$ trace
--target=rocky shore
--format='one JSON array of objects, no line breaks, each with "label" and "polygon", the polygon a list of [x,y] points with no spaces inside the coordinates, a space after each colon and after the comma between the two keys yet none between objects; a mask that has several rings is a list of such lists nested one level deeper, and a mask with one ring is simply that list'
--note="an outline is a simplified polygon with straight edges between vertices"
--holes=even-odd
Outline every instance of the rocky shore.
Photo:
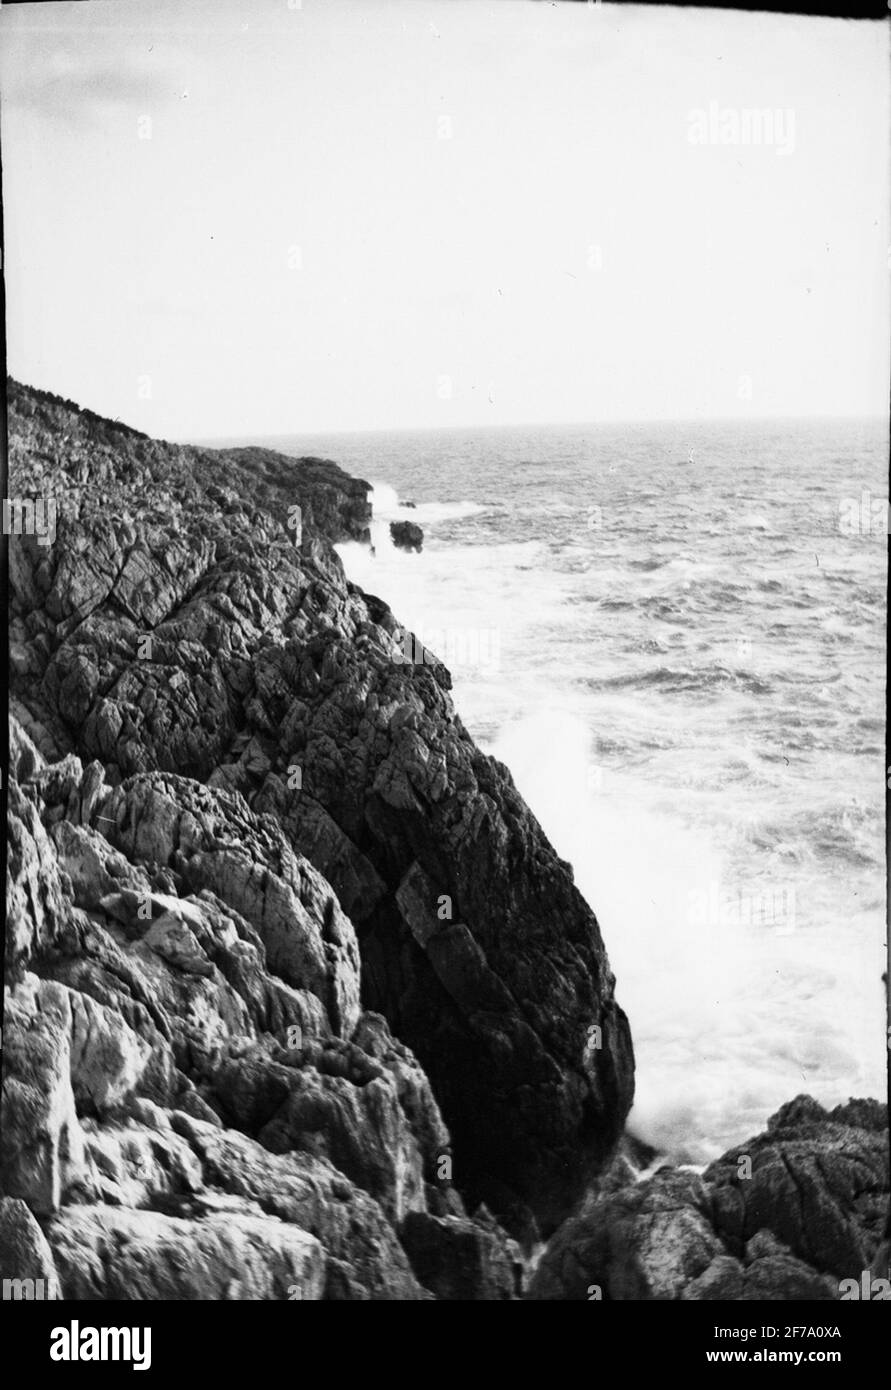
[{"label": "rocky shore", "polygon": [[887,1233],[889,1198],[887,1108],[876,1101],[853,1101],[827,1112],[811,1098],[801,1095],[770,1118],[766,1131],[722,1156],[702,1173],[665,1166],[639,1181],[627,1156],[621,1152],[580,1208],[552,1240],[532,1282],[529,1297],[552,1300],[774,1300],[835,1301],[846,1293],[843,1280],[891,1279]]},{"label": "rocky shore", "polygon": [[[451,703],[449,673],[434,659],[406,660],[397,615],[347,581],[333,543],[369,540],[368,486],[325,460],[287,458],[263,449],[211,450],[167,444],[10,382],[10,498],[55,500],[54,542],[10,536],[11,721],[0,1260],[4,1277],[41,1279],[61,1297],[99,1299],[576,1299],[598,1283],[605,1298],[831,1297],[831,1281],[866,1268],[879,1252],[888,1197],[887,1118],[875,1102],[860,1102],[827,1116],[806,1099],[792,1103],[751,1147],[753,1178],[734,1181],[736,1154],[701,1175],[663,1171],[640,1182],[619,1147],[633,1092],[633,1049],[597,921],[504,768],[476,747]],[[533,1278],[529,1254],[551,1240]]]}]

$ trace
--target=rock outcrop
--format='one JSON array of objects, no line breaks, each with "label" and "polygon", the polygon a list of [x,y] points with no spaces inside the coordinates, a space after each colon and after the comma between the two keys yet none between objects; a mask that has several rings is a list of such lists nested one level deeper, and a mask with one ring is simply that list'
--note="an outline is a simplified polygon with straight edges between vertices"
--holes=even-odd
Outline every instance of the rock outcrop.
[{"label": "rock outcrop", "polygon": [[449,673],[434,661],[404,662],[394,614],[347,581],[331,542],[368,538],[367,487],[324,460],[293,460],[260,449],[211,451],[162,443],[13,382],[10,387],[10,497],[53,499],[57,510],[52,545],[30,534],[10,538],[12,709],[2,1184],[13,1207],[0,1223],[58,1284],[66,1298],[503,1299],[519,1296],[525,1248],[563,1220],[614,1151],[632,1096],[632,1046],[596,920],[503,768],[476,748],[451,705]]},{"label": "rock outcrop", "polygon": [[411,552],[420,552],[423,547],[423,530],[419,524],[407,521],[390,522],[390,534],[394,545],[398,548]]},{"label": "rock outcrop", "polygon": [[888,1280],[886,1229],[889,1199],[888,1108],[876,1101],[852,1101],[829,1112],[804,1095],[786,1105],[770,1119],[766,1132],[729,1152],[701,1174],[665,1167],[639,1182],[621,1155],[583,1205],[583,1209],[556,1233],[537,1270],[527,1297],[550,1300],[840,1300],[846,1279],[860,1283],[865,1271]]}]

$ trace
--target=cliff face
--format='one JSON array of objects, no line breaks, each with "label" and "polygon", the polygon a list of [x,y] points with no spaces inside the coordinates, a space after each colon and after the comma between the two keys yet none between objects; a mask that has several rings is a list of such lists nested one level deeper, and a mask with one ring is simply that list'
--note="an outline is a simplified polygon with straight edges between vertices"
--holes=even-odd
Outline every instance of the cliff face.
[{"label": "cliff face", "polygon": [[13,383],[10,389],[10,497],[56,500],[54,544],[25,535],[10,538],[12,699],[7,1030],[1,1227],[73,1297],[512,1298],[518,1292],[518,1251],[492,1216],[528,1240],[560,1223],[614,1148],[632,1097],[632,1048],[596,920],[501,765],[479,752],[454,711],[443,666],[405,663],[396,619],[383,603],[347,582],[331,542],[368,537],[367,486],[324,460],[294,460],[259,449],[212,451],[163,444]]}]

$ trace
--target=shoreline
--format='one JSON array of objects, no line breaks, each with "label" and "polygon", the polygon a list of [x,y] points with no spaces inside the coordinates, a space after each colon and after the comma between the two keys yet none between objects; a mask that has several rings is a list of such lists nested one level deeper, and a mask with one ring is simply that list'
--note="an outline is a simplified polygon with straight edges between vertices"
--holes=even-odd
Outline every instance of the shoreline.
[{"label": "shoreline", "polygon": [[[633,1049],[596,918],[503,766],[477,749],[450,701],[451,676],[442,664],[395,662],[399,619],[384,602],[347,581],[332,544],[369,538],[368,485],[322,459],[294,461],[254,447],[217,454],[160,444],[13,383],[10,483],[61,498],[57,535],[50,549],[23,535],[11,540],[14,731],[13,909],[7,949],[7,1067],[4,1097],[5,1217],[71,1297],[284,1297],[283,1276],[313,1298],[510,1299],[522,1295],[520,1249],[561,1241],[600,1184],[627,1203],[628,1157],[616,1156],[632,1097]],[[792,1152],[802,1127],[844,1147],[832,1125],[856,1131],[877,1213],[889,1186],[868,1101],[837,1121],[800,1099],[763,1146],[770,1183],[776,1151]],[[710,1262],[694,1274],[685,1254],[670,1297],[714,1296],[716,1259],[723,1285],[742,1288],[749,1264],[722,1226],[703,1238]],[[779,1296],[824,1277],[789,1247],[768,1267]],[[207,1258],[186,1257],[174,1293],[162,1293],[171,1255],[198,1242]],[[843,1210],[854,1249],[866,1256],[875,1223]],[[635,1185],[646,1230],[648,1194],[674,1181],[658,1175]],[[262,1271],[252,1251],[272,1243],[285,1276]],[[226,1239],[237,1249],[239,1293],[228,1293]],[[302,512],[299,544],[287,520],[295,499]],[[529,1296],[550,1298],[540,1266]],[[619,1298],[628,1271],[603,1276]],[[683,1253],[682,1231],[665,1237]],[[100,1259],[114,1245],[114,1270]]]}]

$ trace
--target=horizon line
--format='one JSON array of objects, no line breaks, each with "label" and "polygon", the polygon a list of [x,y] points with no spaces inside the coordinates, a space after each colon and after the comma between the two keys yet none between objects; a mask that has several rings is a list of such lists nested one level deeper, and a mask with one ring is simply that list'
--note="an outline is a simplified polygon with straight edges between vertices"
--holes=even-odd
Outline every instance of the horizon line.
[{"label": "horizon line", "polygon": [[881,421],[889,424],[889,416],[879,411],[868,412],[793,414],[642,417],[604,417],[597,419],[492,422],[478,423],[458,422],[447,424],[411,424],[380,426],[325,427],[255,431],[209,435],[187,434],[180,436],[164,436],[171,442],[211,448],[224,446],[228,442],[258,438],[267,440],[332,435],[367,435],[374,434],[471,432],[486,430],[592,428],[623,425],[639,426],[768,423],[775,422],[852,421]]},{"label": "horizon line", "polygon": [[7,368],[6,380],[20,388],[51,396],[58,401],[143,434],[160,442],[196,447],[220,448],[237,440],[242,448],[247,441],[334,435],[368,435],[375,434],[471,432],[485,430],[591,428],[606,426],[643,426],[768,423],[772,422],[881,421],[888,425],[891,415],[882,411],[824,412],[806,414],[773,412],[769,414],[666,416],[653,417],[615,416],[581,419],[468,422],[374,426],[322,427],[276,430],[246,430],[242,432],[210,435],[190,432],[178,434],[152,433],[116,416],[111,416],[45,387],[37,386],[18,377]]}]

